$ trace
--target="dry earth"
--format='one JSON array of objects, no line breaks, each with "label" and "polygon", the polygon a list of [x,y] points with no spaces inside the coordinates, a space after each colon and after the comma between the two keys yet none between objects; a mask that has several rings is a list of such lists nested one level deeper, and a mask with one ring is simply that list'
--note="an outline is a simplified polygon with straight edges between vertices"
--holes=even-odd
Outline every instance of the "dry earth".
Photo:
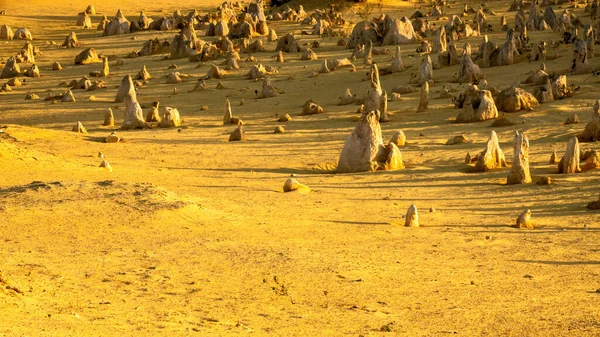
[{"label": "dry earth", "polygon": [[[598,197],[600,170],[562,176],[548,160],[553,149],[562,155],[568,139],[582,130],[598,97],[600,78],[569,75],[568,81],[582,86],[573,98],[544,104],[532,111],[509,114],[518,125],[496,129],[508,162],[512,161],[512,141],[515,130],[523,130],[531,140],[530,158],[534,182],[548,174],[555,184],[504,186],[508,169],[472,174],[463,162],[465,154],[483,150],[492,123],[454,124],[449,120],[459,113],[448,99],[432,99],[427,112],[416,113],[420,93],[406,94],[401,102],[390,102],[391,122],[382,125],[385,140],[400,128],[407,134],[407,145],[401,149],[407,169],[399,171],[340,175],[329,171],[356,122],[355,106],[337,106],[337,98],[347,87],[362,95],[367,89],[366,70],[357,60],[358,72],[344,70],[309,78],[323,61],[299,61],[299,54],[287,54],[285,64],[274,63],[275,43],[267,43],[267,52],[254,54],[263,63],[280,67],[280,74],[272,77],[275,86],[286,93],[273,98],[256,99],[254,91],[262,85],[244,78],[251,64],[246,62],[222,81],[226,89],[216,90],[216,80],[208,80],[209,90],[188,93],[211,65],[161,59],[163,55],[130,59],[125,56],[151,38],[172,39],[176,32],[149,32],[102,38],[100,32],[74,27],[76,16],[88,4],[78,1],[0,1],[0,24],[30,28],[43,55],[36,59],[43,77],[29,80],[11,93],[0,94],[0,316],[0,336],[194,336],[268,335],[279,336],[387,336],[600,336],[600,215],[584,206]],[[137,73],[144,63],[154,78],[140,90],[139,101],[147,106],[154,100],[179,109],[185,124],[178,129],[118,131],[124,142],[110,145],[100,141],[116,128],[101,126],[105,108],[112,107],[120,124],[125,105],[111,103],[123,75]],[[125,66],[112,66],[107,89],[90,92],[75,90],[76,104],[23,100],[28,91],[44,97],[48,90],[60,91],[59,82],[80,78],[101,65],[73,66],[74,56],[86,47],[124,58]],[[119,6],[132,19],[141,10],[154,17],[180,9],[214,10],[219,1],[110,1],[97,2],[94,27],[102,14],[113,16]],[[490,83],[506,87],[540,66],[521,57],[516,65],[482,69]],[[231,99],[234,114],[247,122],[248,142],[227,143],[232,127],[221,126],[225,99]],[[407,82],[420,61],[413,45],[403,46],[403,58],[410,71],[381,77],[386,90]],[[320,57],[349,57],[352,51],[336,46],[337,38],[318,39],[323,46],[315,50]],[[572,44],[558,46],[559,59],[546,62],[549,70],[566,72],[572,57]],[[524,208],[531,208],[536,230],[522,230],[509,227]],[[413,14],[415,7],[407,2],[387,2],[382,10],[394,17]],[[282,185],[291,174],[314,190],[310,193],[282,193]],[[450,81],[458,66],[436,70],[432,95]],[[164,84],[170,63],[193,76],[176,85]],[[421,228],[405,228],[403,216],[412,202],[419,208]],[[303,102],[312,97],[327,111],[323,115],[299,116]],[[45,41],[60,42],[74,30],[84,46],[73,49],[56,48]],[[24,41],[1,41],[0,59],[5,60],[19,51]],[[285,123],[286,134],[272,134],[279,116],[289,113],[295,120]],[[300,32],[300,25],[282,21],[273,25],[280,36],[287,31]],[[449,137],[465,133],[473,142],[452,146],[443,145]],[[531,32],[532,40],[560,40],[560,34]],[[489,35],[496,43],[505,40],[496,17],[490,17],[497,32]],[[487,3],[501,16],[509,7],[507,0]],[[98,152],[102,152],[113,167],[113,173],[99,167]],[[583,124],[561,124],[573,111],[580,116]],[[70,132],[78,120],[88,129],[89,136]],[[387,66],[392,56],[378,54],[374,61]],[[62,72],[50,71],[54,60],[66,67]],[[455,3],[449,14],[462,13],[462,3]],[[313,41],[316,37],[299,35],[302,42]],[[506,14],[512,27],[515,12]],[[481,38],[471,38],[470,43],[477,47]],[[307,10],[322,2],[314,1],[306,6]],[[583,148],[600,149],[594,142]],[[557,12],[572,5],[554,6]],[[349,12],[351,22],[360,20]],[[598,67],[600,57],[590,61]]]}]

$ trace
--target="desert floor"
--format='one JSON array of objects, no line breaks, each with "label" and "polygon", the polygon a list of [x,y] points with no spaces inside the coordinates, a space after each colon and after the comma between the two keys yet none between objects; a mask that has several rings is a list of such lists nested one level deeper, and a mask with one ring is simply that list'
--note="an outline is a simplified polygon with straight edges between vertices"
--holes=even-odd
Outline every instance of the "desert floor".
[{"label": "desert floor", "polygon": [[[43,77],[30,79],[10,93],[0,94],[0,253],[0,336],[210,336],[255,335],[292,336],[360,335],[445,336],[600,336],[600,215],[584,206],[599,196],[600,170],[562,176],[548,160],[554,149],[562,156],[568,139],[582,131],[600,91],[600,77],[568,76],[568,82],[582,86],[573,98],[540,105],[533,111],[507,114],[518,125],[494,129],[510,163],[514,131],[522,130],[529,136],[533,184],[504,186],[508,169],[472,174],[463,159],[484,149],[492,121],[457,125],[449,120],[459,114],[449,99],[435,99],[437,91],[450,82],[458,66],[435,70],[429,111],[416,113],[420,93],[403,95],[403,101],[389,103],[392,121],[382,125],[384,140],[400,129],[407,134],[407,145],[400,148],[407,168],[401,171],[335,175],[331,169],[357,120],[356,106],[337,106],[337,99],[348,87],[361,96],[369,87],[361,60],[356,61],[357,73],[344,69],[310,78],[325,58],[349,57],[352,51],[336,45],[337,39],[300,35],[301,25],[284,21],[272,25],[280,35],[293,30],[303,43],[320,40],[319,61],[300,61],[299,54],[286,54],[286,63],[275,63],[275,43],[267,43],[267,52],[254,54],[262,63],[281,67],[272,84],[285,93],[273,98],[256,99],[254,91],[262,85],[243,76],[253,63],[245,62],[222,81],[226,89],[216,90],[217,80],[208,80],[209,90],[189,92],[212,64],[162,60],[164,55],[129,59],[127,55],[151,38],[172,39],[176,32],[147,32],[103,38],[99,32],[75,27],[76,15],[89,4],[79,1],[0,1],[0,24],[30,28],[43,55],[36,58]],[[153,76],[137,97],[145,107],[156,99],[164,106],[178,107],[184,121],[182,128],[126,131],[101,126],[106,108],[112,107],[118,124],[122,121],[124,105],[112,103],[122,76],[136,73],[145,65]],[[86,47],[122,58],[126,65],[112,66],[107,89],[90,92],[75,90],[76,104],[23,100],[27,91],[45,97],[48,91],[65,90],[58,83],[80,78],[101,65],[73,66],[73,58]],[[119,6],[131,20],[142,10],[154,18],[178,9],[214,10],[220,1],[110,1],[96,2],[95,26],[103,14],[113,16]],[[506,87],[527,77],[526,73],[539,67],[522,56],[515,65],[482,69],[489,83]],[[407,72],[381,77],[383,87],[389,91],[398,84],[406,84],[420,62],[414,44],[401,47]],[[222,125],[225,99],[231,100],[234,114],[245,121],[248,141],[228,143],[228,135],[235,127]],[[512,27],[515,13],[507,13],[508,1],[487,2],[498,15],[489,17],[497,32],[488,35],[499,44],[505,39],[497,23],[505,12]],[[560,57],[547,63],[548,70],[566,73],[572,58],[572,44],[548,50]],[[397,18],[414,13],[414,4],[388,1],[382,10]],[[310,193],[282,193],[283,182],[291,175],[314,190]],[[535,230],[512,229],[516,217],[527,207],[532,211]],[[175,62],[188,77],[179,85],[164,84],[168,66]],[[403,216],[413,202],[419,209],[421,228],[405,228]],[[299,116],[304,102],[312,97],[326,109],[323,115]],[[0,60],[18,53],[24,41],[0,41]],[[58,48],[46,42],[61,42],[73,30],[84,46],[73,49]],[[530,32],[532,41],[561,39],[557,32]],[[451,146],[444,145],[448,137],[464,134],[473,142]],[[114,129],[126,141],[109,145],[102,141]],[[113,166],[113,172],[98,167],[100,151]],[[88,136],[70,132],[78,120],[88,129]],[[579,114],[582,124],[561,124],[572,112]],[[550,176],[555,183],[546,187],[534,184],[541,176]],[[391,54],[373,57],[378,64],[389,65]],[[447,12],[460,15],[463,3],[455,3]],[[286,112],[295,120],[278,124],[277,119]],[[51,71],[53,61],[60,61],[65,71]],[[285,125],[285,134],[272,134],[276,125]],[[587,23],[592,19],[578,8],[575,12]],[[599,144],[585,143],[582,148],[600,149]],[[476,49],[482,38],[467,39]],[[347,17],[356,24],[360,19],[349,11]],[[313,1],[305,7],[309,11],[321,2]],[[573,5],[554,6],[557,13]],[[599,66],[600,57],[589,62]]]}]

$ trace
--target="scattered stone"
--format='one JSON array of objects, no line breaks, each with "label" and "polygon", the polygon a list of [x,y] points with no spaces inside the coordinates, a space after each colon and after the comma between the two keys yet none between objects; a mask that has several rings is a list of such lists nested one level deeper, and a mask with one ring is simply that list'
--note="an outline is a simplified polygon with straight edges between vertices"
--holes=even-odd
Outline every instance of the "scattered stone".
[{"label": "scattered stone", "polygon": [[160,119],[159,127],[167,128],[174,127],[179,127],[181,124],[181,120],[179,111],[175,108],[171,107],[164,107],[162,111],[161,121]]},{"label": "scattered stone", "polygon": [[467,137],[463,135],[459,135],[451,138],[446,142],[446,145],[453,145],[463,143],[465,143],[469,141]]},{"label": "scattered stone", "polygon": [[591,142],[600,141],[600,100],[596,100],[593,109],[590,120],[586,126],[582,134],[578,137],[581,142]]},{"label": "scattered stone", "polygon": [[105,112],[103,126],[114,126],[114,118],[113,113],[111,108],[107,108]]},{"label": "scattered stone", "polygon": [[554,164],[559,162],[556,150],[555,149],[551,155],[549,162],[550,164]]},{"label": "scattered stone", "polygon": [[307,186],[302,184],[297,180],[293,178],[288,178],[285,182],[283,187],[283,191],[286,192],[298,191],[307,192],[311,192],[311,189]]},{"label": "scattered stone", "polygon": [[579,165],[580,159],[580,154],[579,143],[576,137],[571,137],[568,142],[566,150],[564,155],[560,161],[558,165],[558,172],[566,174],[582,172]]},{"label": "scattered stone", "polygon": [[497,135],[495,131],[492,131],[488,140],[486,149],[479,154],[478,159],[475,165],[475,171],[480,172],[485,172],[493,169],[507,167],[504,155],[500,147]]},{"label": "scattered stone", "polygon": [[543,176],[545,177],[541,177],[536,184],[539,185],[550,185],[552,184],[552,180],[551,177],[547,176]]},{"label": "scattered stone", "polygon": [[504,127],[513,126],[517,124],[508,118],[506,116],[502,116],[498,118],[491,124],[491,127]]},{"label": "scattered stone", "polygon": [[278,126],[274,129],[274,133],[276,134],[280,134],[285,132],[285,130],[283,126]]},{"label": "scattered stone", "polygon": [[418,214],[417,208],[415,204],[411,204],[407,211],[406,217],[405,220],[405,226],[408,227],[419,227]]},{"label": "scattered stone", "polygon": [[516,221],[516,226],[517,228],[526,229],[533,229],[534,227],[531,221],[531,211],[528,209],[519,215]]},{"label": "scattered stone", "polygon": [[293,120],[291,116],[288,114],[286,114],[282,116],[278,119],[278,122],[286,122],[291,121]]},{"label": "scattered stone", "polygon": [[239,126],[230,134],[229,141],[229,142],[236,141],[246,141],[246,137],[244,129],[243,131],[243,126]]},{"label": "scattered stone", "polygon": [[404,146],[406,142],[406,137],[403,131],[401,130],[400,130],[395,133],[394,134],[390,140],[390,143],[394,143],[397,146]]},{"label": "scattered stone", "polygon": [[365,110],[352,133],[345,143],[339,158],[337,169],[337,173],[367,172],[381,170],[396,170],[404,168],[401,154],[396,145],[390,142],[387,146],[384,145],[381,133],[380,118],[380,112],[377,110],[369,112]]},{"label": "scattered stone", "polygon": [[81,122],[77,122],[77,126],[76,124],[72,129],[73,132],[84,134],[88,134],[86,129],[85,128],[82,124]]},{"label": "scattered stone", "polygon": [[572,124],[576,124],[580,123],[580,122],[579,118],[577,114],[572,114],[572,115],[568,117],[566,121],[563,123],[566,125]]},{"label": "scattered stone", "polygon": [[117,143],[121,141],[120,137],[117,136],[116,132],[112,132],[110,135],[105,138],[105,142],[108,143]]},{"label": "scattered stone", "polygon": [[112,167],[108,161],[104,160],[103,160],[99,166],[99,167],[107,169],[109,172],[113,172]]},{"label": "scattered stone", "polygon": [[513,161],[512,165],[511,170],[507,178],[507,185],[518,184],[527,184],[532,182],[529,167],[528,153],[529,147],[529,142],[527,136],[523,133],[516,132],[518,133],[515,136],[514,142]]},{"label": "scattered stone", "polygon": [[422,112],[427,110],[428,108],[429,85],[429,84],[430,83],[426,82],[425,82],[421,88],[421,91],[419,105],[417,109],[417,112]]},{"label": "scattered stone", "polygon": [[307,101],[306,101],[303,107],[303,109],[301,113],[302,116],[307,115],[321,114],[325,112],[324,111],[322,107],[317,104],[311,99]]}]

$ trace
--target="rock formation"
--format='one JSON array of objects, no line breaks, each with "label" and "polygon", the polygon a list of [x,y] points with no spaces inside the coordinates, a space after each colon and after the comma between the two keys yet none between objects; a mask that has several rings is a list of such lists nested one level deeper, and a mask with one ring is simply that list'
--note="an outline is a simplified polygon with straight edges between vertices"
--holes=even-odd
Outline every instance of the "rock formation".
[{"label": "rock formation", "polygon": [[169,107],[164,107],[162,111],[161,121],[160,119],[159,127],[167,128],[172,127],[179,127],[181,124],[181,120],[179,111],[175,108]]},{"label": "rock formation", "polygon": [[469,123],[498,118],[498,111],[490,91],[486,90],[479,90],[477,86],[471,85],[459,98],[458,108],[462,106],[462,110],[455,120],[460,123]]},{"label": "rock formation", "polygon": [[568,142],[565,153],[558,165],[558,172],[567,174],[574,173],[578,173],[582,171],[579,164],[580,160],[580,154],[579,143],[576,137],[571,137]]},{"label": "rock formation", "polygon": [[234,141],[246,141],[246,137],[245,132],[243,128],[243,126],[239,126],[230,134],[229,141],[229,142]]},{"label": "rock formation", "polygon": [[20,67],[17,63],[15,58],[11,56],[7,61],[0,75],[0,78],[12,78],[20,75],[21,73]]},{"label": "rock formation", "polygon": [[498,138],[496,132],[492,131],[488,140],[487,143],[486,149],[479,154],[477,162],[475,164],[475,171],[480,172],[485,172],[494,169],[498,168],[507,167],[504,155],[499,145]]},{"label": "rock formation", "polygon": [[86,49],[76,56],[75,61],[75,65],[86,65],[88,64],[101,62],[96,52],[93,48],[88,48]]},{"label": "rock formation", "polygon": [[405,226],[408,227],[419,227],[418,214],[417,208],[415,204],[411,204],[407,211],[406,217],[405,220]]},{"label": "rock formation", "polygon": [[531,222],[531,211],[528,209],[519,215],[516,221],[516,226],[517,228],[526,229],[532,229],[534,228],[532,223]]},{"label": "rock formation", "polygon": [[384,146],[381,134],[381,128],[379,123],[380,115],[379,111],[365,111],[349,138],[346,141],[339,158],[337,170],[338,173],[365,172],[380,170],[380,169],[393,170],[405,168],[402,162],[401,154],[395,144],[389,142],[388,146]]},{"label": "rock formation", "polygon": [[103,126],[114,126],[114,118],[113,113],[111,108],[107,108],[105,112]]},{"label": "rock formation", "polygon": [[427,110],[428,108],[429,88],[429,83],[425,82],[421,89],[419,104],[418,109],[417,107],[417,112],[422,112]]},{"label": "rock formation", "polygon": [[529,142],[527,136],[523,133],[516,133],[514,141],[513,160],[512,164],[511,169],[507,178],[507,185],[518,184],[527,184],[532,182],[529,167],[528,153],[529,149]]},{"label": "rock formation", "polygon": [[274,97],[278,95],[277,91],[275,89],[271,83],[270,78],[266,76],[263,80],[262,89],[259,98],[265,98]]},{"label": "rock formation", "polygon": [[497,94],[494,99],[497,107],[499,111],[510,112],[516,112],[521,110],[532,111],[534,106],[540,105],[538,101],[533,95],[522,89],[516,86],[512,86],[510,89],[504,90]]},{"label": "rock formation", "polygon": [[578,136],[580,142],[591,142],[600,141],[600,100],[596,100],[593,109],[590,120],[586,126],[582,134]]}]

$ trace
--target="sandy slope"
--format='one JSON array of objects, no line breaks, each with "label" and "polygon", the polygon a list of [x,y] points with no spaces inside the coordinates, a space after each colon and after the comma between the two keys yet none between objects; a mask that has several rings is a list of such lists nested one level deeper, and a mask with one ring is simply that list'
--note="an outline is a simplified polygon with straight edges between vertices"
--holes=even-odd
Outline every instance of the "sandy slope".
[{"label": "sandy slope", "polygon": [[[561,124],[574,111],[587,123],[600,81],[583,75],[568,77],[571,83],[581,83],[581,90],[571,99],[545,104],[532,111],[509,114],[518,125],[496,129],[508,160],[512,161],[512,138],[516,130],[526,131],[531,143],[530,158],[534,180],[548,174],[556,183],[550,186],[504,186],[507,169],[480,174],[468,173],[463,157],[483,149],[492,123],[454,124],[448,121],[458,113],[449,100],[431,100],[428,112],[416,113],[418,93],[404,95],[402,101],[389,103],[393,121],[382,126],[385,139],[401,128],[409,139],[401,150],[408,169],[402,171],[337,175],[322,168],[335,161],[356,120],[355,106],[337,106],[337,98],[347,87],[361,95],[368,87],[362,65],[355,74],[344,70],[309,78],[322,61],[304,62],[292,53],[283,65],[273,62],[275,44],[267,44],[268,52],[255,55],[261,62],[281,67],[273,83],[286,93],[271,99],[256,100],[254,92],[261,84],[244,78],[251,63],[241,62],[242,69],[223,79],[226,89],[216,90],[216,80],[209,80],[209,91],[187,93],[210,67],[185,61],[162,61],[162,56],[128,59],[123,67],[112,66],[108,89],[91,92],[75,91],[78,102],[73,104],[23,100],[28,91],[44,97],[47,90],[60,91],[59,82],[80,78],[100,65],[72,66],[73,57],[86,46],[123,57],[152,37],[171,39],[175,32],[154,32],[101,39],[97,31],[74,28],[76,14],[88,3],[35,1],[0,3],[8,15],[0,17],[0,23],[30,27],[44,55],[37,58],[43,76],[0,96],[0,139],[0,284],[0,307],[0,336],[268,335],[284,336],[359,335],[387,335],[379,329],[387,326],[395,335],[418,336],[596,336],[600,334],[599,283],[600,276],[599,215],[584,206],[598,196],[599,171],[560,176],[548,161],[552,149],[562,154],[568,139],[582,130],[583,124],[567,126]],[[185,122],[181,132],[171,129],[118,132],[126,141],[115,145],[99,142],[114,129],[101,126],[105,107],[113,107],[117,121],[122,121],[123,105],[111,103],[122,76],[138,72],[144,63],[155,78],[139,92],[143,105],[156,100],[180,110]],[[194,1],[181,6],[176,2],[108,1],[95,5],[100,14],[112,15],[120,5],[131,18],[142,8],[152,15],[195,7],[205,12],[219,1]],[[514,66],[483,69],[489,82],[505,86],[526,78],[526,72],[540,66],[522,59]],[[221,126],[225,98],[231,99],[234,114],[247,122],[248,142],[227,143],[230,127]],[[420,61],[412,45],[403,47],[404,63],[413,67],[408,72],[382,77],[383,88],[406,83]],[[320,58],[348,57],[351,52],[335,45],[338,40],[325,38],[317,52]],[[292,174],[315,190],[309,194],[282,194],[283,181]],[[62,41],[70,31],[76,31],[85,46],[74,50],[56,49],[44,41]],[[523,208],[531,208],[536,230],[526,231],[509,228]],[[412,202],[419,207],[422,228],[404,229],[402,216]],[[559,58],[547,63],[549,70],[564,71],[570,63],[571,45],[558,47]],[[192,76],[177,86],[163,84],[171,62]],[[301,105],[311,97],[327,110],[323,115],[300,117]],[[432,98],[457,70],[457,66],[436,70]],[[0,60],[17,53],[23,41],[0,42]],[[272,135],[278,116],[289,112],[295,119],[285,124],[286,134]],[[449,137],[465,133],[474,142],[455,146],[443,145]],[[79,136],[69,130],[79,120],[88,128],[89,136]],[[297,24],[277,23],[277,32],[300,31]],[[412,14],[413,8],[388,7],[395,17]],[[113,172],[98,168],[100,151],[113,166]],[[558,40],[558,34],[532,32],[532,42],[543,38]],[[500,15],[508,8],[506,1],[489,4]],[[65,66],[64,72],[52,72],[50,66],[56,59]],[[390,56],[375,56],[378,64],[389,65]],[[489,35],[500,42],[503,32]],[[598,144],[584,144],[585,148],[599,149]],[[304,35],[303,42],[315,39]]]}]

